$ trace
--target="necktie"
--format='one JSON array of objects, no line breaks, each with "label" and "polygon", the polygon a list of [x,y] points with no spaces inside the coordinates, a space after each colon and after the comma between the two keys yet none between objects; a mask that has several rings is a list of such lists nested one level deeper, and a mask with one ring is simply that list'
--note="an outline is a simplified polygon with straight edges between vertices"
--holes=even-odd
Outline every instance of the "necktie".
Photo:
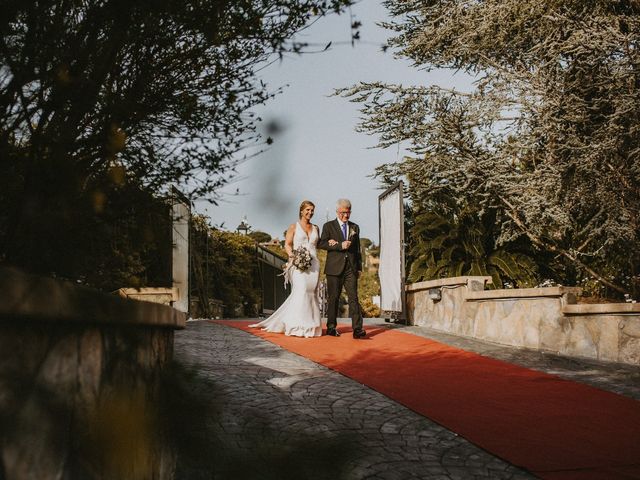
[{"label": "necktie", "polygon": [[347,233],[346,227],[347,229],[347,225],[348,224],[344,223],[342,225],[342,231],[343,237],[346,241],[347,237]]}]

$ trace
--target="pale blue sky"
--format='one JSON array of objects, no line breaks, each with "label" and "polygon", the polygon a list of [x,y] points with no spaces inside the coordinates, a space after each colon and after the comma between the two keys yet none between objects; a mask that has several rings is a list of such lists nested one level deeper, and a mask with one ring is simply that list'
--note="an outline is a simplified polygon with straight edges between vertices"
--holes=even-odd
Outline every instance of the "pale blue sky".
[{"label": "pale blue sky", "polygon": [[[266,122],[275,121],[284,126],[282,133],[274,137],[275,142],[267,152],[244,163],[239,169],[240,178],[223,189],[229,193],[218,206],[196,202],[196,210],[207,215],[215,226],[224,223],[225,229],[234,230],[245,215],[253,230],[260,230],[282,239],[283,231],[297,219],[298,206],[302,200],[309,199],[317,205],[313,222],[322,225],[327,217],[334,218],[336,199],[344,197],[349,198],[353,205],[352,220],[361,226],[362,235],[378,243],[378,197],[381,192],[377,181],[369,177],[378,165],[400,159],[406,152],[396,148],[383,150],[369,148],[376,144],[376,138],[353,131],[360,116],[356,105],[343,98],[329,96],[335,88],[349,86],[361,81],[379,81],[409,85],[443,84],[450,87],[457,83],[449,72],[425,73],[411,67],[407,61],[394,59],[391,52],[383,53],[380,48],[391,33],[374,24],[388,18],[386,10],[378,0],[363,0],[352,9],[353,16],[364,24],[360,29],[361,41],[352,47],[350,43],[350,15],[332,16],[321,19],[296,39],[315,44],[325,44],[332,40],[334,46],[322,53],[288,57],[262,70],[261,77],[273,88],[287,85],[282,93],[257,112]],[[237,196],[231,195],[237,188],[241,193]]]}]

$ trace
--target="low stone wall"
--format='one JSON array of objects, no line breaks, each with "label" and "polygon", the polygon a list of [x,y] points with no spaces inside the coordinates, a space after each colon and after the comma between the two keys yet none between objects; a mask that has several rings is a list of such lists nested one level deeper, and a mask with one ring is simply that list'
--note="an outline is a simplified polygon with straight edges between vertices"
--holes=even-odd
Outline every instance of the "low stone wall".
[{"label": "low stone wall", "polygon": [[466,305],[466,297],[469,292],[482,291],[487,283],[491,283],[491,277],[479,276],[475,277],[454,277],[406,285],[406,299],[408,319],[411,324],[426,326],[441,331],[463,336],[474,337],[474,320],[475,312],[472,306]]},{"label": "low stone wall", "polygon": [[180,297],[178,287],[167,288],[161,287],[144,287],[142,288],[120,288],[117,292],[122,298],[129,298],[134,300],[138,300],[172,306]]},{"label": "low stone wall", "polygon": [[410,323],[457,335],[513,346],[531,348],[569,356],[640,365],[640,307],[636,304],[616,304],[578,305],[575,300],[582,290],[570,287],[555,287],[524,289],[485,290],[485,285],[491,281],[491,277],[456,277],[407,285],[407,312]]},{"label": "low stone wall", "polygon": [[7,480],[77,478],[105,479],[112,478],[169,479],[174,475],[175,459],[162,432],[155,407],[160,405],[161,372],[172,357],[174,329],[184,327],[187,316],[167,306],[125,299],[56,280],[28,275],[12,269],[0,268],[0,439],[0,477]]},{"label": "low stone wall", "polygon": [[580,351],[583,355],[603,360],[635,365],[640,365],[640,304],[620,303],[618,304],[570,305],[563,306],[564,320],[571,335],[567,335],[566,344],[560,344],[557,348],[561,353],[572,351]]},{"label": "low stone wall", "polygon": [[563,287],[549,287],[545,288],[493,290],[478,292],[469,292],[466,296],[467,305],[472,306],[475,311],[473,337],[481,339],[506,344],[538,349],[558,351],[555,347],[563,327],[562,306],[567,303],[575,302],[576,295],[580,294],[580,289]]}]

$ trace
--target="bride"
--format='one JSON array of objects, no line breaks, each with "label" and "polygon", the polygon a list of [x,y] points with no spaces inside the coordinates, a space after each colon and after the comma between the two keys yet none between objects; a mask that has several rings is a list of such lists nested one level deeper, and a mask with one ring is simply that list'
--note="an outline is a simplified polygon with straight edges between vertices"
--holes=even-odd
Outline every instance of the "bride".
[{"label": "bride", "polygon": [[311,255],[311,266],[303,272],[294,267],[290,268],[292,289],[290,294],[283,304],[267,319],[249,327],[259,327],[268,332],[283,333],[290,336],[311,337],[321,336],[322,332],[321,317],[318,296],[319,264],[316,247],[319,237],[319,227],[309,222],[314,215],[315,205],[310,201],[306,200],[301,203],[299,211],[299,221],[289,227],[286,233],[285,242],[285,249],[289,257],[289,266],[293,260],[293,250],[301,246],[305,247]]}]

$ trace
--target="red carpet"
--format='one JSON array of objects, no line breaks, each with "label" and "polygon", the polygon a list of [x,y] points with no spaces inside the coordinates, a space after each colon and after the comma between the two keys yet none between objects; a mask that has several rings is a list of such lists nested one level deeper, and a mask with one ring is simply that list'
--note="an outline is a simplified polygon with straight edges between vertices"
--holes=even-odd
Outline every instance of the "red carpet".
[{"label": "red carpet", "polygon": [[368,330],[369,337],[365,340],[353,340],[349,328],[339,328],[346,334],[339,338],[325,337],[307,339],[263,332],[257,329],[250,329],[247,321],[218,321],[217,323],[248,331],[286,349],[339,372],[381,393],[457,433],[484,449],[545,479],[640,479],[640,402],[588,386],[478,355],[420,337],[382,328]]}]

